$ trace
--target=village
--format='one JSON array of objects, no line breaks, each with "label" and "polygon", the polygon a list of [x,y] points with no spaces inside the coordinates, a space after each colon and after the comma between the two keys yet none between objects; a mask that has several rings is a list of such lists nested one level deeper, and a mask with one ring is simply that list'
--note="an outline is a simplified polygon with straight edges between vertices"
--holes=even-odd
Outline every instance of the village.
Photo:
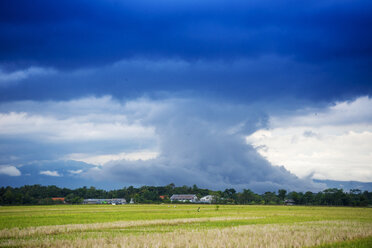
[{"label": "village", "polygon": [[[200,198],[200,199],[194,194],[175,194],[170,197],[163,195],[159,196],[160,199],[164,200],[168,199],[168,197],[171,202],[194,203],[209,203],[209,204],[213,203],[214,198],[212,195],[208,195]],[[130,204],[134,204],[135,202],[133,198],[130,199],[129,203],[123,198],[117,198],[113,199],[84,199],[83,204],[108,204],[115,205]]]},{"label": "village", "polygon": [[[208,195],[204,196],[199,199],[195,194],[174,194],[168,199],[173,203],[188,203],[209,204],[216,203],[216,197],[212,195]],[[123,198],[114,198],[112,199],[84,199],[82,203],[83,204],[106,204],[117,205],[130,204],[134,204],[135,202],[133,198],[130,199],[129,203]],[[52,197],[54,198],[50,198],[54,201],[59,201],[63,203],[66,203],[65,198],[61,197]],[[288,199],[284,201],[285,206],[286,205],[295,205],[295,203],[292,199]],[[163,200],[167,200],[169,196],[162,195],[158,197]]]},{"label": "village", "polygon": [[[174,194],[169,198],[168,196],[164,195],[158,196],[162,200],[170,200],[170,202],[191,203],[200,203],[202,204],[207,203],[212,204],[210,203],[215,203],[215,197],[211,195],[207,195],[199,199],[195,194]],[[106,204],[117,205],[130,204],[134,204],[135,202],[133,198],[132,197],[128,203],[127,200],[123,198],[114,198],[112,199],[84,199],[82,203],[83,204]],[[66,203],[66,198],[62,197],[52,197],[51,199],[55,202]]]}]

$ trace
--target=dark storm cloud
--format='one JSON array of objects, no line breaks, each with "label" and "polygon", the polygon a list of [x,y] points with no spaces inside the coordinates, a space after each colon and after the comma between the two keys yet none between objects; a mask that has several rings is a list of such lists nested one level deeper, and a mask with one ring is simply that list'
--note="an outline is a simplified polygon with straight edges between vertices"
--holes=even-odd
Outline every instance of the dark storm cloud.
[{"label": "dark storm cloud", "polygon": [[195,99],[175,100],[170,101],[155,113],[142,117],[142,121],[154,124],[160,143],[160,153],[157,158],[144,161],[131,161],[125,160],[108,162],[101,167],[90,170],[87,174],[98,180],[111,180],[128,184],[164,185],[174,181],[179,185],[189,185],[196,184],[203,187],[218,189],[233,187],[238,189],[249,188],[259,192],[281,188],[292,190],[320,190],[323,185],[317,185],[306,179],[300,179],[283,167],[273,166],[256,151],[251,145],[247,144],[244,137],[258,128],[266,126],[266,116],[259,110],[253,107],[239,105],[221,104],[214,102]]},{"label": "dark storm cloud", "polygon": [[22,65],[38,64],[46,66],[74,68],[107,63],[130,57],[163,58],[180,58],[188,60],[199,59],[231,59],[245,57],[254,57],[270,54],[278,54],[284,56],[292,56],[304,61],[361,58],[370,58],[372,53],[372,36],[370,30],[372,23],[372,5],[370,1],[243,1],[239,0],[227,1],[111,1],[97,0],[93,1],[75,0],[56,1],[38,0],[33,1],[21,0],[3,0],[0,4],[0,62],[10,68],[15,64]]},{"label": "dark storm cloud", "polygon": [[63,100],[92,95],[111,95],[119,99],[131,97],[135,98],[144,94],[153,95],[163,92],[173,94],[196,93],[201,96],[209,95],[242,101],[295,98],[314,103],[348,99],[361,95],[371,94],[372,36],[370,31],[372,24],[372,3],[368,1],[244,1],[240,0],[226,1],[157,1],[77,0],[55,1],[39,0],[31,1],[21,0],[17,1],[5,0],[0,2],[0,101],[27,100]]},{"label": "dark storm cloud", "polygon": [[63,71],[27,76],[23,71],[12,73],[26,75],[22,78],[0,85],[0,102],[19,100],[66,100],[94,95],[98,96],[111,95],[118,99],[133,99],[146,95],[152,97],[159,98],[189,95],[203,97],[222,98],[228,101],[234,101],[250,103],[256,101],[275,102],[274,107],[280,105],[284,107],[300,107],[306,104],[328,103],[329,101],[349,99],[358,95],[364,95],[372,93],[371,72],[365,73],[366,68],[361,67],[361,62],[315,64],[299,63],[290,58],[286,58],[274,56],[266,56],[255,59],[244,59],[232,61],[214,61],[208,60],[191,62],[183,60],[147,60],[143,59],[125,60],[107,66],[71,71]]}]

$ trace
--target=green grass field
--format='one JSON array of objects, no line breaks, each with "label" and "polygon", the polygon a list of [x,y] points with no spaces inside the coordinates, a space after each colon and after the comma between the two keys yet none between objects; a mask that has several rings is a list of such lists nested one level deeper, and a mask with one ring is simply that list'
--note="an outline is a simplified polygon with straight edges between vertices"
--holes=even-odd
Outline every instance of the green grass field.
[{"label": "green grass field", "polygon": [[72,205],[0,207],[0,247],[372,247],[372,208],[321,207],[279,206],[236,206],[222,205],[217,208],[215,205],[166,205]]}]

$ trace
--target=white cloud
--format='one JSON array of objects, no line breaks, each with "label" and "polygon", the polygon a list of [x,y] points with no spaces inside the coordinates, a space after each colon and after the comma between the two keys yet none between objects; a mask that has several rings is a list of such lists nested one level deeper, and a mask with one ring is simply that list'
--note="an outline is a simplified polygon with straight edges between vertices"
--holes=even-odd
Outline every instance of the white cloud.
[{"label": "white cloud", "polygon": [[84,171],[80,169],[81,170],[68,170],[69,173],[73,174],[77,175],[75,174],[80,174]]},{"label": "white cloud", "polygon": [[[83,99],[80,101],[67,102],[64,105],[60,103],[51,104],[50,108],[43,113],[14,112],[6,113],[0,113],[0,135],[7,137],[33,137],[42,141],[55,142],[60,142],[92,140],[111,140],[150,139],[154,138],[154,131],[152,127],[144,126],[135,121],[128,120],[127,116],[123,114],[124,109],[117,109],[113,112],[107,111],[108,107],[116,108],[116,103],[112,101],[112,106],[106,103],[107,108],[99,108],[96,110],[92,109],[92,105],[87,106],[89,102],[95,102],[87,99]],[[68,110],[71,109],[73,104],[75,112],[66,117],[64,115],[68,114]],[[98,105],[103,100],[99,98],[93,106]],[[20,108],[19,104],[14,108]],[[63,107],[67,109],[62,111]],[[23,104],[27,105],[27,101]],[[61,110],[60,112],[55,110]]]},{"label": "white cloud", "polygon": [[11,83],[17,82],[21,80],[27,79],[28,77],[40,75],[45,75],[55,73],[55,70],[49,68],[33,67],[29,67],[29,68],[12,72],[7,73],[0,69],[0,86],[3,86],[8,84]]},{"label": "white cloud", "polygon": [[7,165],[0,165],[0,174],[2,174],[10,176],[20,176],[21,174],[21,173],[15,166]]},{"label": "white cloud", "polygon": [[40,171],[40,173],[38,174],[44,175],[56,177],[58,177],[63,176],[56,171],[44,170],[46,171]]},{"label": "white cloud", "polygon": [[261,155],[265,157],[272,163],[278,165],[283,165],[292,172],[299,176],[313,175],[314,178],[321,179],[346,180],[372,181],[372,99],[366,97],[362,97],[350,102],[339,102],[328,108],[323,110],[303,110],[301,114],[292,116],[273,116],[270,120],[270,129],[259,130],[247,137],[247,141],[255,146]]},{"label": "white cloud", "polygon": [[[372,99],[368,97],[360,97],[352,101],[338,102],[325,109],[304,109],[300,110],[296,113],[290,113],[290,116],[272,116],[270,120],[271,127],[297,126],[322,127],[329,126],[336,127],[342,127],[347,125],[353,128],[361,128],[357,130],[364,130],[366,125],[369,126],[372,122],[372,107],[371,109]],[[342,132],[344,128],[340,131]]]},{"label": "white cloud", "polygon": [[66,159],[85,162],[86,163],[96,165],[103,165],[108,162],[112,161],[121,160],[135,161],[136,160],[147,160],[156,158],[158,156],[158,152],[152,151],[136,151],[138,152],[134,152],[128,153],[124,152],[116,154],[107,154],[99,155],[85,154],[81,154],[77,153],[66,156]]},{"label": "white cloud", "polygon": [[[15,145],[9,147],[7,151],[0,152],[0,162],[5,164],[16,163],[23,164],[32,161],[64,159],[70,154],[83,154],[75,158],[80,161],[91,161],[96,164],[100,164],[117,159],[146,159],[157,155],[143,153],[156,151],[157,143],[157,137],[155,133],[154,126],[148,123],[143,123],[142,118],[147,115],[154,115],[162,105],[161,101],[151,102],[144,99],[137,99],[133,101],[123,102],[115,100],[108,96],[102,97],[90,97],[66,101],[50,101],[46,102],[28,101],[9,102],[0,104],[0,139],[5,143],[12,141]],[[10,156],[17,160],[10,160]]]}]

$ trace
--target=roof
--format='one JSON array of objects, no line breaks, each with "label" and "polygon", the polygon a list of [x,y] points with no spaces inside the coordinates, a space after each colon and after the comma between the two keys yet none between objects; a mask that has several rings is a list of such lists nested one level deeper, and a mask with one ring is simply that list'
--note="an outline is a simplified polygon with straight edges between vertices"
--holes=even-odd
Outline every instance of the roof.
[{"label": "roof", "polygon": [[122,201],[126,202],[127,201],[123,198],[115,198],[111,199],[84,199],[85,202],[94,202],[101,201],[99,202],[106,201],[111,201],[109,202],[114,201]]},{"label": "roof", "polygon": [[53,201],[63,201],[66,199],[63,197],[55,197],[51,198]]},{"label": "roof", "polygon": [[176,194],[172,195],[171,199],[174,200],[193,200],[197,197],[196,196],[195,194],[181,194],[179,195]]}]

